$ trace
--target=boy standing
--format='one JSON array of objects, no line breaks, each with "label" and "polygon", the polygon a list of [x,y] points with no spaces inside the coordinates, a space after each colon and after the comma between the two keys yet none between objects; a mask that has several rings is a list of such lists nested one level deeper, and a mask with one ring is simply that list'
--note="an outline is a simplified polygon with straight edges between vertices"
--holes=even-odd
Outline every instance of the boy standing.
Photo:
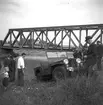
[{"label": "boy standing", "polygon": [[17,63],[17,67],[18,77],[18,81],[17,79],[18,83],[18,86],[23,86],[24,84],[24,73],[25,65],[24,58],[26,54],[24,53],[22,53],[18,58]]}]

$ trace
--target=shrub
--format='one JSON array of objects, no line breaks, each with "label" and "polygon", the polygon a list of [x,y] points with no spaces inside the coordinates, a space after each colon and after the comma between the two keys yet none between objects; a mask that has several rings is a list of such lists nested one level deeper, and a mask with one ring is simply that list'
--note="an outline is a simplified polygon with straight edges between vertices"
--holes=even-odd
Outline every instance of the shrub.
[{"label": "shrub", "polygon": [[103,99],[102,101],[103,95],[103,83],[99,82],[102,80],[100,78],[94,79],[94,77],[90,77],[88,78],[84,76],[80,76],[82,77],[72,78],[74,79],[69,79],[64,82],[64,80],[61,84],[61,87],[58,87],[54,97],[54,102],[53,100],[52,104],[57,105],[103,105]]}]

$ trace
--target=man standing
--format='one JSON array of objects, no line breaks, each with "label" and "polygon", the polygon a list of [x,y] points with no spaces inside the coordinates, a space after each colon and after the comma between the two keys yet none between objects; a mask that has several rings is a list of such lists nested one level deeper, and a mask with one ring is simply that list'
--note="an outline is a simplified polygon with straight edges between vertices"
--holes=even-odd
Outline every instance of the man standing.
[{"label": "man standing", "polygon": [[18,81],[18,86],[23,86],[24,84],[24,73],[25,65],[24,58],[26,54],[24,53],[23,53],[18,57],[17,64],[17,68],[18,74],[18,78],[17,83]]},{"label": "man standing", "polygon": [[12,55],[11,57],[11,72],[10,70],[11,74],[10,72],[11,75],[10,82],[14,82],[15,80],[15,76],[16,66],[16,62],[14,57]]},{"label": "man standing", "polygon": [[98,70],[102,70],[101,65],[101,61],[103,54],[103,46],[101,42],[99,41],[97,41],[97,66]]},{"label": "man standing", "polygon": [[96,43],[95,45],[92,41],[92,37],[91,36],[87,36],[85,39],[86,43],[89,44],[87,52],[85,57],[86,59],[85,64],[84,62],[84,67],[87,72],[86,73],[87,77],[90,71],[91,74],[93,71],[92,72],[93,68],[92,68],[96,63],[97,56],[96,58],[97,53],[96,48]]}]

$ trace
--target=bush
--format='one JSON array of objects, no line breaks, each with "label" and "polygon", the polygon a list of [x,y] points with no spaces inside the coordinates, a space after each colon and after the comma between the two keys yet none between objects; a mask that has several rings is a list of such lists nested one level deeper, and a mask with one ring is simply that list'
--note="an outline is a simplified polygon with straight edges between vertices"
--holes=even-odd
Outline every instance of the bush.
[{"label": "bush", "polygon": [[54,99],[52,103],[54,105],[103,105],[103,99],[102,101],[103,95],[103,83],[99,82],[101,81],[100,78],[97,78],[96,80],[92,77],[86,78],[88,77],[83,76],[82,77],[78,77],[73,79],[68,79],[68,80],[64,82],[64,80],[61,84],[61,87],[58,87],[54,97]]}]

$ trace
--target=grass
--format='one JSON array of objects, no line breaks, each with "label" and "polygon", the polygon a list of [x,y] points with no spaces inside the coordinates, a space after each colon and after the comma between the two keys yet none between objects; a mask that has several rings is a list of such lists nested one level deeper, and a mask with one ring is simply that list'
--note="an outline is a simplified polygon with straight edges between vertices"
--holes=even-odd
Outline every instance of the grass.
[{"label": "grass", "polygon": [[[83,76],[75,78],[70,78],[65,81],[58,82],[56,85],[54,82],[38,82],[35,80],[30,81],[26,80],[25,83],[24,87],[19,87],[14,84],[9,87],[7,91],[4,91],[1,87],[0,90],[0,105],[103,105],[103,72],[100,72],[97,79],[94,78],[96,77],[88,78],[87,78]],[[43,52],[38,53],[38,51],[34,51],[34,50],[30,52],[28,49],[27,53],[29,56],[29,52],[32,55],[44,56],[45,53]],[[30,63],[31,64],[27,63],[28,64],[28,68],[32,69],[34,65],[29,61]],[[32,71],[30,74],[30,78],[32,73],[33,75],[33,73]],[[30,71],[26,73],[28,74]],[[24,52],[23,50],[22,52]]]},{"label": "grass", "polygon": [[60,89],[57,89],[55,97],[53,102],[55,102],[52,104],[57,105],[103,105],[103,99],[102,101],[103,95],[103,84],[99,81],[101,81],[99,77],[95,80],[93,77],[87,78],[83,76],[81,77],[79,77],[75,79],[69,79],[66,81],[62,83],[61,87],[58,88]]},{"label": "grass", "polygon": [[15,85],[15,84],[9,87],[7,91],[3,91],[5,92],[0,96],[0,105],[36,105],[103,105],[103,80],[102,76],[103,73],[99,73],[98,77],[95,79],[93,76],[92,78],[90,77],[88,78],[84,76],[79,77],[75,78],[70,78],[65,81],[58,82],[56,85],[56,83],[52,81],[53,82],[38,82],[35,80],[29,81],[25,81],[25,83],[24,87],[19,87]]}]

